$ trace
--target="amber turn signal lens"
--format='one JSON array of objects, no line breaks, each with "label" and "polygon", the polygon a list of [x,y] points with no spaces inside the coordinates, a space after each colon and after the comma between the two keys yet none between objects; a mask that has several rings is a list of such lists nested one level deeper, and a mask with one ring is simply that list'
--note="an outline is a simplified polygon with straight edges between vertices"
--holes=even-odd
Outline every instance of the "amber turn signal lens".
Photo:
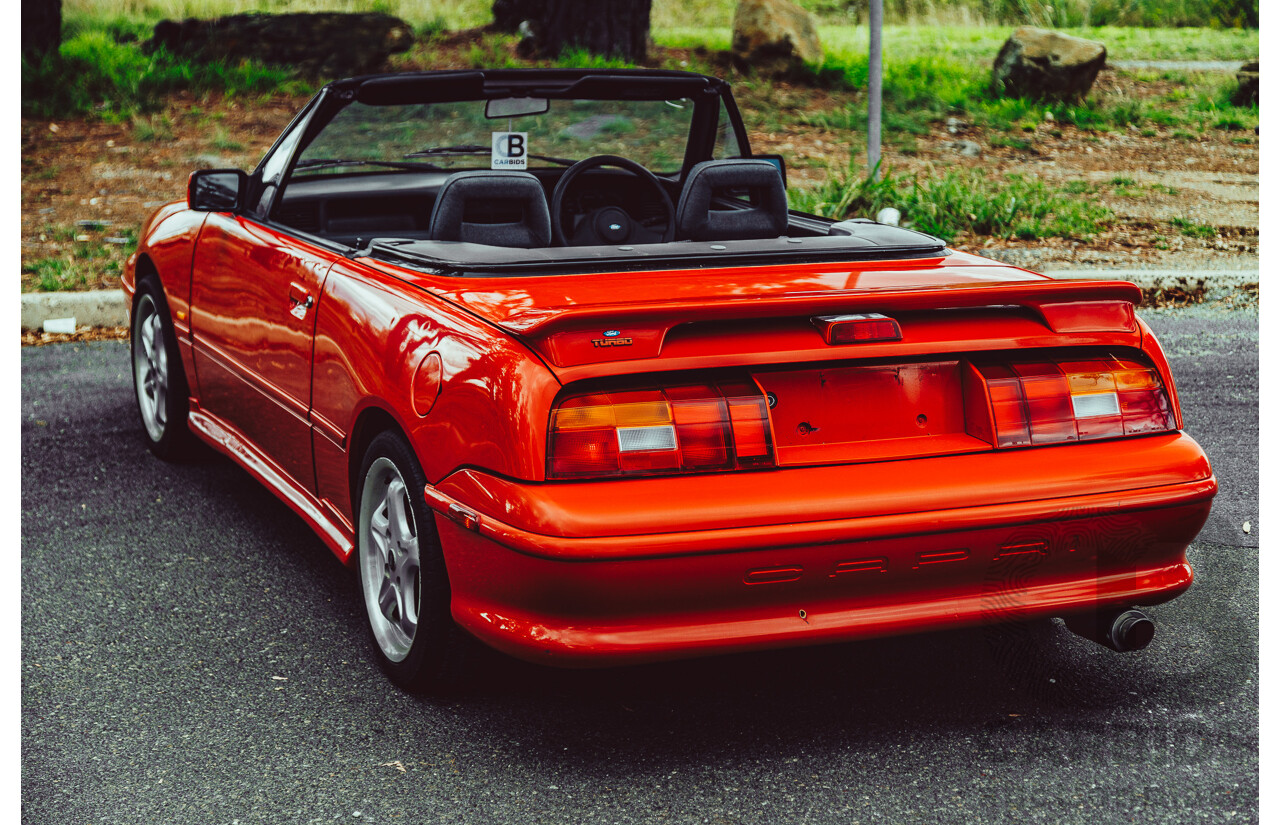
[{"label": "amber turn signal lens", "polygon": [[713,382],[693,384],[672,382],[655,388],[572,395],[562,400],[552,412],[548,443],[548,477],[554,479],[717,471],[775,466],[766,397],[750,377],[732,377]]}]

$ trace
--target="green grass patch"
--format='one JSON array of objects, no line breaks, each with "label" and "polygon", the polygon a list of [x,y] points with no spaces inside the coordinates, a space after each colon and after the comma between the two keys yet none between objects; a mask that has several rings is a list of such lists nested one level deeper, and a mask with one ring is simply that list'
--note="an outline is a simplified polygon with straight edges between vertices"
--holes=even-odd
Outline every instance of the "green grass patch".
[{"label": "green grass patch", "polygon": [[1018,137],[1012,137],[1000,134],[990,136],[989,143],[993,148],[1010,148],[1022,151],[1029,151],[1033,148],[1030,140]]},{"label": "green grass patch", "polygon": [[1174,227],[1178,229],[1181,234],[1185,236],[1202,239],[1208,239],[1216,237],[1217,231],[1215,227],[1200,223],[1193,220],[1174,217],[1171,222]]},{"label": "green grass patch", "polygon": [[174,136],[172,121],[165,115],[154,115],[145,117],[137,116],[133,117],[133,129],[134,139],[141,142],[163,141],[172,140]]},{"label": "green grass patch", "polygon": [[227,130],[223,127],[216,127],[212,135],[209,140],[211,146],[219,150],[231,152],[240,152],[245,150],[244,144],[231,138]]},{"label": "green grass patch", "polygon": [[1113,218],[1111,211],[1035,179],[1013,174],[994,179],[981,170],[954,171],[935,177],[896,175],[887,171],[880,180],[870,180],[851,167],[846,173],[831,175],[822,185],[793,192],[792,208],[832,218],[872,217],[882,208],[892,206],[903,212],[904,221],[914,228],[949,241],[962,233],[1006,239],[1035,239],[1053,236],[1086,239],[1100,232]]},{"label": "green grass patch", "polygon": [[145,55],[137,42],[118,43],[110,32],[101,29],[84,31],[62,42],[59,52],[34,63],[23,60],[21,70],[23,114],[41,117],[97,116],[110,121],[124,121],[160,107],[165,96],[184,89],[195,93],[219,92],[232,96],[260,95],[274,92],[303,93],[310,87],[290,71],[250,61],[232,62],[198,62],[175,57],[163,50]]},{"label": "green grass patch", "polygon": [[83,289],[97,280],[98,275],[94,267],[83,260],[74,256],[50,257],[38,259],[23,267],[23,273],[33,276],[33,285],[37,291],[63,291]]}]

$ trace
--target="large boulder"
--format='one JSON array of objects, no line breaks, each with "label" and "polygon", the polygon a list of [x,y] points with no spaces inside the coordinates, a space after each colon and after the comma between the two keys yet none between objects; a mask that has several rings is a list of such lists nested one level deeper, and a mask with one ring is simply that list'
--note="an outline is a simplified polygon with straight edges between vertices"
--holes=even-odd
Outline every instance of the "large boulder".
[{"label": "large boulder", "polygon": [[1236,74],[1238,86],[1232,98],[1232,103],[1238,106],[1255,105],[1259,104],[1259,61],[1255,60],[1242,65]]},{"label": "large boulder", "polygon": [[805,64],[818,64],[822,62],[823,52],[817,35],[817,19],[813,14],[786,0],[740,0],[734,14],[732,47],[736,60],[741,64],[766,73],[785,74],[802,69]]},{"label": "large boulder", "polygon": [[295,66],[311,74],[323,76],[342,76],[372,72],[383,66],[390,54],[408,50],[414,41],[413,28],[403,20],[385,13],[315,13],[263,14],[259,13],[241,14],[206,20],[189,18],[182,21],[164,20],[156,24],[152,38],[143,45],[147,52],[163,47],[175,54],[205,60],[252,58],[267,63]]},{"label": "large boulder", "polygon": [[1103,44],[1053,31],[1031,27],[1019,27],[1005,42],[995,60],[992,79],[997,92],[1006,96],[1064,100],[1085,97],[1106,61],[1106,49]]}]

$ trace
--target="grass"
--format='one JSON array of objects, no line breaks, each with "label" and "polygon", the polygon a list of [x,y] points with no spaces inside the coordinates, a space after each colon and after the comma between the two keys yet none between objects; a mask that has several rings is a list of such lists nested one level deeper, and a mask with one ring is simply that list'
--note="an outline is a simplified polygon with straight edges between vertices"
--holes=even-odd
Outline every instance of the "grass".
[{"label": "grass", "polygon": [[[72,225],[44,224],[39,231],[39,240],[51,254],[25,262],[21,271],[22,291],[63,291],[106,287],[114,284],[127,258],[137,246],[138,227],[89,228]],[[124,243],[105,243],[105,236],[115,236],[123,239]]]},{"label": "grass", "polygon": [[251,11],[288,12],[342,11],[349,12],[381,12],[398,16],[420,27],[440,26],[452,30],[485,25],[492,20],[492,0],[355,0],[63,0],[63,19],[74,25],[83,20],[95,21],[109,16],[124,22],[146,25],[147,30],[161,19],[206,18]]},{"label": "grass", "polygon": [[154,115],[146,117],[138,116],[133,117],[133,131],[135,140],[142,142],[167,141],[172,140],[174,136],[173,129],[173,124],[169,117],[162,115]]},{"label": "grass", "polygon": [[297,79],[291,71],[250,61],[232,62],[199,62],[173,56],[162,50],[145,55],[137,43],[118,43],[107,29],[86,30],[62,42],[59,52],[32,64],[23,59],[21,69],[23,114],[42,117],[89,115],[116,122],[127,121],[159,107],[166,96],[181,89],[197,93],[218,92],[233,96],[252,96],[278,92],[297,93],[305,91],[308,85]]},{"label": "grass", "polygon": [[[966,55],[966,48],[983,29],[948,42],[939,40],[936,29],[912,29],[905,49],[886,48],[884,79],[884,133],[889,143],[898,135],[926,135],[933,124],[958,115],[976,125],[996,132],[1033,133],[1047,125],[1057,137],[1065,125],[1094,133],[1134,129],[1156,135],[1155,127],[1205,130],[1244,131],[1257,127],[1257,107],[1235,107],[1231,102],[1235,79],[1206,71],[1185,73],[1178,94],[1161,101],[1138,100],[1117,92],[1095,92],[1082,101],[1051,102],[997,96],[990,87],[989,57],[999,45],[994,44],[982,63]],[[865,131],[868,64],[862,41],[828,37],[825,62],[811,69],[811,82],[843,93],[844,105],[819,109],[804,108],[793,114],[778,109],[772,87],[761,78],[735,84],[765,128],[783,128],[794,123],[838,131]],[[995,137],[991,145],[1025,149],[1031,146],[1026,139]],[[698,40],[695,30],[685,29],[672,43],[692,43]],[[894,57],[903,51],[911,56]],[[839,30],[848,35],[849,26]]]},{"label": "grass", "polygon": [[231,152],[239,152],[244,151],[245,147],[243,143],[237,141],[231,138],[227,130],[223,127],[217,127],[214,130],[209,142],[212,147],[219,150]]},{"label": "grass", "polygon": [[[58,55],[22,68],[23,114],[44,117],[90,115],[109,120],[128,120],[158,108],[162,98],[175,91],[252,96],[279,92],[301,94],[313,88],[287,69],[254,62],[197,62],[160,52],[145,55],[138,44],[162,18],[205,17],[248,11],[377,10],[401,16],[415,26],[422,42],[413,50],[420,53],[447,30],[485,25],[492,19],[489,0],[376,0],[371,4],[342,0],[68,0],[64,5],[64,41]],[[1010,31],[1007,25],[982,25],[982,15],[969,11],[977,6],[1023,22],[1045,11],[1040,0],[931,0],[919,4],[889,2],[890,17],[915,8],[907,22],[884,27],[887,134],[924,135],[930,123],[953,113],[969,114],[980,124],[1003,131],[1033,131],[1047,110],[1030,102],[993,99],[986,90],[991,60]],[[1105,42],[1113,59],[1207,59],[1251,57],[1258,52],[1258,31],[1239,29],[1142,29],[1097,27],[1069,32]],[[867,26],[849,25],[851,4],[840,0],[802,0],[829,23],[819,28],[827,59],[812,72],[821,85],[858,93],[867,86]],[[658,0],[651,14],[655,42],[668,46],[728,49],[734,0]],[[1048,110],[1061,123],[1102,130],[1154,122],[1170,127],[1189,125],[1187,117],[1166,115],[1134,101],[1089,101],[1074,106],[1059,105]],[[1191,102],[1194,124],[1201,129],[1245,130],[1256,126],[1256,112],[1233,112],[1221,88],[1199,89]],[[464,58],[470,66],[500,67],[526,64],[511,55],[511,35],[483,34]],[[570,67],[612,67],[626,64],[571,50],[553,64]],[[829,113],[832,128],[842,119],[854,126],[858,115]],[[403,66],[414,57],[396,56],[392,66]],[[1006,12],[1020,3],[1024,12],[1010,17]],[[1205,0],[1177,0],[1185,7]],[[1167,7],[1172,0],[1151,0]]]},{"label": "grass", "polygon": [[[937,26],[971,26],[975,24],[1031,24],[1060,28],[1078,26],[1087,16],[1093,22],[1128,26],[1175,26],[1214,25],[1214,31],[1251,20],[1233,15],[1234,9],[1249,3],[1238,0],[1094,0],[891,0],[885,3],[886,19],[889,23]],[[377,11],[393,14],[419,26],[437,22],[451,30],[484,26],[492,20],[490,0],[269,0],[63,0],[64,18],[115,16],[130,21],[142,20],[152,23],[162,18],[207,17],[250,11]],[[737,0],[653,0],[650,24],[657,30],[706,25],[730,27]],[[847,0],[798,0],[799,5],[817,14],[822,22],[830,24],[866,23],[866,3],[852,3]],[[1132,38],[1134,48],[1143,46],[1144,38]]]},{"label": "grass", "polygon": [[1032,150],[1032,142],[1027,139],[996,134],[992,136],[987,143],[994,148],[1010,148],[1021,151],[1028,151]]},{"label": "grass", "polygon": [[1203,239],[1210,239],[1216,237],[1218,231],[1212,226],[1202,224],[1193,220],[1175,217],[1171,222],[1174,227],[1178,229],[1181,234],[1189,237]]},{"label": "grass", "polygon": [[97,282],[100,276],[96,268],[80,257],[70,256],[40,258],[23,267],[23,274],[33,276],[34,281],[32,285],[38,291],[65,291],[83,289]]},{"label": "grass", "polygon": [[980,170],[954,171],[928,178],[893,174],[887,171],[880,180],[867,179],[851,167],[845,174],[833,174],[819,186],[793,192],[792,208],[832,218],[872,217],[881,209],[891,206],[902,211],[905,224],[949,242],[961,234],[992,236],[1005,239],[1030,240],[1047,237],[1089,239],[1107,226],[1113,217],[1110,211],[1076,195],[1020,175],[1007,175],[997,180]]}]

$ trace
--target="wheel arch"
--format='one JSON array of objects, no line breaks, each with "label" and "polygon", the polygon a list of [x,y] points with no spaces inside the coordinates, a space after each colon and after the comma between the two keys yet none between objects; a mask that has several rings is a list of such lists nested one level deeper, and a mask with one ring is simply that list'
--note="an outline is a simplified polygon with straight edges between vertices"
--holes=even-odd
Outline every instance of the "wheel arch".
[{"label": "wheel arch", "polygon": [[386,408],[377,404],[368,404],[357,416],[348,439],[348,491],[352,509],[353,526],[358,517],[359,497],[359,473],[364,456],[373,440],[383,432],[392,431],[401,435],[413,450],[413,441],[395,416]]},{"label": "wheel arch", "polygon": [[134,274],[132,286],[132,298],[131,302],[135,307],[138,299],[139,289],[144,281],[153,281],[163,290],[163,282],[160,277],[159,270],[149,255],[145,253],[139,253],[133,267]]}]

